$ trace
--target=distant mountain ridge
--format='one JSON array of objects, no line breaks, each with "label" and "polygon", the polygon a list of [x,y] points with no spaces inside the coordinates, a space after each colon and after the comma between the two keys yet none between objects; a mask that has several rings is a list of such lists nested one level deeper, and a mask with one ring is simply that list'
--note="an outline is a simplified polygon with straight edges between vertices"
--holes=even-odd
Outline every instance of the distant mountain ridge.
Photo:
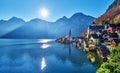
[{"label": "distant mountain ridge", "polygon": [[13,17],[11,19],[7,20],[0,20],[0,36],[5,35],[5,34],[10,32],[20,27],[25,24],[25,21],[19,18]]},{"label": "distant mountain ridge", "polygon": [[[2,36],[2,34],[0,35],[2,39],[3,38],[20,38],[24,39],[23,38],[33,39],[42,38],[40,39],[47,38],[57,38],[62,36],[67,35],[70,29],[72,30],[72,36],[80,36],[81,33],[88,28],[88,27],[95,19],[94,17],[86,15],[82,13],[77,13],[75,14],[69,18],[68,18],[65,16],[64,16],[56,21],[57,22],[50,22],[40,19],[37,18],[30,21],[26,22],[24,20],[14,17],[7,21],[4,21],[8,23],[9,21],[9,24],[5,24],[7,26],[3,28],[5,28],[9,29],[10,26],[13,27],[16,27],[14,28],[13,28],[10,30],[6,32],[4,32],[5,30],[0,30],[1,31],[3,31],[4,33]],[[3,21],[4,20],[0,21],[0,28],[3,23],[4,25]],[[14,24],[14,25],[12,24],[13,22]],[[9,26],[7,25],[11,25]]]}]

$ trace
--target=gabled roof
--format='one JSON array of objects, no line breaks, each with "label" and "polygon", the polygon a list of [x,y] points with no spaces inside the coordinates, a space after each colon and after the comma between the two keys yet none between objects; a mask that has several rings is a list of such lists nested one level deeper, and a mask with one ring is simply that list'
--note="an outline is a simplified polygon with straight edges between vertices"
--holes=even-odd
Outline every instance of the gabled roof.
[{"label": "gabled roof", "polygon": [[120,27],[120,23],[115,26]]},{"label": "gabled roof", "polygon": [[109,53],[110,52],[108,48],[104,45],[100,45],[100,50],[103,52]]},{"label": "gabled roof", "polygon": [[110,35],[110,38],[118,38],[118,34],[116,33],[110,33],[109,37]]},{"label": "gabled roof", "polygon": [[120,43],[120,39],[113,39],[113,41],[117,44],[119,44]]},{"label": "gabled roof", "polygon": [[110,53],[109,49],[101,49],[102,52]]},{"label": "gabled roof", "polygon": [[120,25],[120,23],[116,24],[119,25]]},{"label": "gabled roof", "polygon": [[104,29],[104,26],[98,26],[93,25],[89,26],[89,29],[92,30],[100,30]]},{"label": "gabled roof", "polygon": [[109,24],[109,26],[114,28],[115,26],[116,28],[116,24]]},{"label": "gabled roof", "polygon": [[102,40],[107,41],[108,41],[108,38],[105,38]]},{"label": "gabled roof", "polygon": [[117,26],[117,30],[120,30],[120,24],[115,25]]},{"label": "gabled roof", "polygon": [[108,31],[106,30],[104,30],[103,33],[104,34],[108,33]]},{"label": "gabled roof", "polygon": [[91,38],[92,37],[96,39],[99,38],[99,39],[103,37],[96,34],[91,34]]},{"label": "gabled roof", "polygon": [[86,39],[83,37],[77,37],[75,38],[82,39]]}]

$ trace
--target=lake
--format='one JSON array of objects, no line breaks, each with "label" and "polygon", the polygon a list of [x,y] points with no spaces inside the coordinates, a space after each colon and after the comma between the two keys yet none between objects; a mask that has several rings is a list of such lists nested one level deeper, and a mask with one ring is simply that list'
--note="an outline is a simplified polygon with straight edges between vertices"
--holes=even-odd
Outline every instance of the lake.
[{"label": "lake", "polygon": [[86,52],[82,51],[82,50],[77,48],[74,46],[68,45],[64,45],[57,43],[54,42],[54,39],[32,39],[34,40],[26,39],[0,39],[0,73],[95,73],[97,69],[97,66],[91,63],[88,58]]}]

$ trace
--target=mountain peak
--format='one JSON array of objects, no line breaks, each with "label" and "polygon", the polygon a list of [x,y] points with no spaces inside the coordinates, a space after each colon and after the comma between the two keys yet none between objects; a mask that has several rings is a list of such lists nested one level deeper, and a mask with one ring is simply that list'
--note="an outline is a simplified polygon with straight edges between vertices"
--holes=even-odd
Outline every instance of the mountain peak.
[{"label": "mountain peak", "polygon": [[63,16],[63,17],[57,20],[56,22],[61,22],[70,20],[65,16]]},{"label": "mountain peak", "polygon": [[75,16],[78,15],[76,16],[81,15],[85,15],[83,13],[79,12],[77,13],[76,13],[72,16]]},{"label": "mountain peak", "polygon": [[16,17],[13,17],[11,18],[7,21],[16,22],[14,21],[19,22],[26,22],[24,20]]},{"label": "mountain peak", "polygon": [[94,18],[94,17],[87,15],[84,14],[79,12],[80,13],[75,13],[74,15],[70,17],[70,20],[78,19],[90,17],[90,18]]},{"label": "mountain peak", "polygon": [[65,16],[63,16],[62,19],[69,19]]},{"label": "mountain peak", "polygon": [[1,19],[0,22],[5,22],[5,20]]},{"label": "mountain peak", "polygon": [[14,20],[19,19],[21,18],[13,17],[12,17],[8,20]]},{"label": "mountain peak", "polygon": [[30,22],[48,22],[48,21],[37,18],[30,20]]},{"label": "mountain peak", "polygon": [[41,21],[41,19],[37,18],[30,20],[30,22],[37,21]]}]

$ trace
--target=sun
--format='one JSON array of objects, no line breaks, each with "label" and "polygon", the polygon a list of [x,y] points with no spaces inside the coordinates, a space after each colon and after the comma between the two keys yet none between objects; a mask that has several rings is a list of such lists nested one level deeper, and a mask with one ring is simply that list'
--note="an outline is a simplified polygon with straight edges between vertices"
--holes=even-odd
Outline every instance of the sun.
[{"label": "sun", "polygon": [[43,18],[47,18],[49,15],[49,13],[48,9],[44,8],[41,8],[40,11],[40,16]]}]

